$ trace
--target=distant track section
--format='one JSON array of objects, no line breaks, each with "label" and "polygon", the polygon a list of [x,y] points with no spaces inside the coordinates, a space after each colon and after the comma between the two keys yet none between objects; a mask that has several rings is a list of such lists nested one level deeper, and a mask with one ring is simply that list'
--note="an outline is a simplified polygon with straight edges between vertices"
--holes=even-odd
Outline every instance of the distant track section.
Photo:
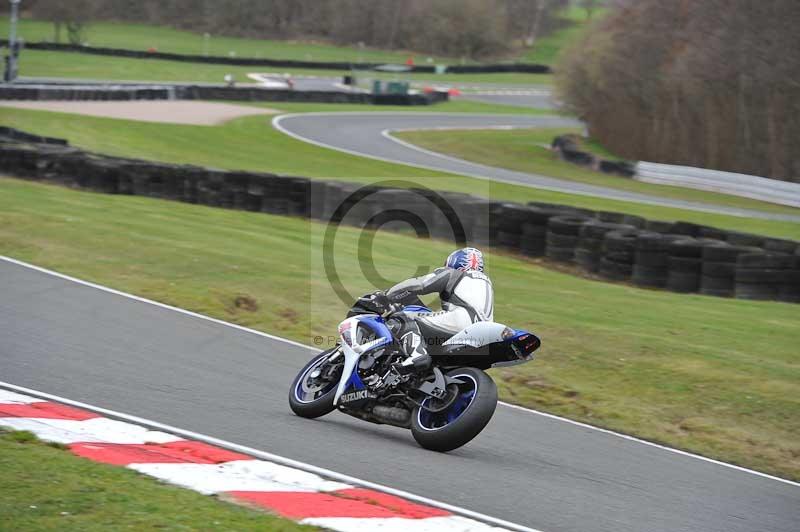
[{"label": "distant track section", "polygon": [[420,148],[392,137],[392,131],[412,130],[555,127],[581,127],[578,120],[554,116],[468,114],[444,113],[399,113],[395,112],[347,113],[336,112],[292,114],[275,117],[272,122],[276,128],[297,139],[317,145],[348,153],[380,160],[495,181],[566,193],[728,215],[785,221],[800,222],[800,215],[789,215],[675,199],[582,183],[488,166],[448,156]]}]

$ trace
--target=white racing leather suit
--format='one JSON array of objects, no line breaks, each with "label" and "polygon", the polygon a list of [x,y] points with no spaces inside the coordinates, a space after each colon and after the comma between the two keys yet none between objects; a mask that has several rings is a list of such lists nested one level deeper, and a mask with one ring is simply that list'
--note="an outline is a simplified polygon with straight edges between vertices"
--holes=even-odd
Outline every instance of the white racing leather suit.
[{"label": "white racing leather suit", "polygon": [[443,310],[435,312],[404,313],[410,326],[410,331],[401,337],[401,342],[409,358],[402,363],[402,366],[425,367],[431,362],[426,347],[439,344],[473,323],[480,321],[493,321],[493,289],[491,281],[484,273],[476,270],[465,271],[444,267],[424,276],[410,279],[397,284],[387,291],[388,299],[398,301],[409,297],[435,293],[439,293]]}]

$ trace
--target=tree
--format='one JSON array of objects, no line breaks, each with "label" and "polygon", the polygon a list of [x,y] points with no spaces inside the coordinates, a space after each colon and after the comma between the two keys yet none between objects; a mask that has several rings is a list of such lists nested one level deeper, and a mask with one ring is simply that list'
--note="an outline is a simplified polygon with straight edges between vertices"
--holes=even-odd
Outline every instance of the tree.
[{"label": "tree", "polygon": [[234,0],[64,0],[27,0],[35,17],[53,22],[55,41],[62,41],[62,30],[67,29],[70,42],[82,42],[86,23],[92,17],[172,26],[202,33],[208,32],[219,35],[281,39],[324,39],[338,44],[354,46],[361,42],[368,46],[413,50],[430,54],[479,59],[490,59],[505,56],[527,37],[535,40],[554,28],[560,20],[557,14],[570,0]]},{"label": "tree", "polygon": [[598,0],[580,0],[580,5],[586,12],[586,16],[587,20],[591,20],[593,16],[594,12],[598,5]]},{"label": "tree", "polygon": [[608,16],[596,24],[580,42],[565,54],[557,67],[556,84],[561,99],[588,124],[590,133],[625,158],[712,168],[800,182],[800,113],[800,65],[794,51],[800,49],[800,4],[794,0],[775,0],[765,3],[742,0],[616,0]]},{"label": "tree", "polygon": [[531,19],[529,30],[525,40],[526,45],[529,47],[533,46],[536,41],[543,16],[547,6],[547,0],[537,0],[535,3],[535,7],[533,10],[533,15]]},{"label": "tree", "polygon": [[89,0],[38,0],[32,7],[33,16],[52,22],[54,27],[54,42],[61,42],[62,27],[66,29],[68,39],[71,44],[81,44],[84,40],[84,33],[92,14],[93,2]]}]

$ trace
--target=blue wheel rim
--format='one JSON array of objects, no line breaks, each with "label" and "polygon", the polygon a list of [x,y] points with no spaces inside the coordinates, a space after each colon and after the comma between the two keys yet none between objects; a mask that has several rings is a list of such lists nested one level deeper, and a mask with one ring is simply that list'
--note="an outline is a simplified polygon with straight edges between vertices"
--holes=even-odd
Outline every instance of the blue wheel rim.
[{"label": "blue wheel rim", "polygon": [[309,393],[304,390],[304,386],[311,372],[318,368],[327,360],[328,356],[327,355],[322,357],[317,361],[306,369],[298,381],[298,383],[294,391],[295,399],[301,403],[312,403],[335,388],[337,384],[337,381],[332,381],[320,389],[314,390],[313,393]]},{"label": "blue wheel rim", "polygon": [[[466,381],[465,384],[459,385],[459,395],[451,405],[444,411],[434,413],[420,407],[417,421],[421,428],[431,431],[435,430],[439,430],[451,424],[459,418],[470,406],[474,400],[477,389],[477,383],[473,377],[469,375],[464,374],[453,376],[453,378],[459,378]],[[422,404],[423,408],[429,399],[425,399]]]}]

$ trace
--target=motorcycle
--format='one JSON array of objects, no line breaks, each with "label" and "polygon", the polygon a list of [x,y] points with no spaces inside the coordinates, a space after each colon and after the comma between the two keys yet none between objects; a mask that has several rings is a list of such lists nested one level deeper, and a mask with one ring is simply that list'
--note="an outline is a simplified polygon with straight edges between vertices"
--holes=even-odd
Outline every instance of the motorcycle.
[{"label": "motorcycle", "polygon": [[389,301],[383,292],[373,292],[358,299],[338,328],[339,337],[335,346],[314,356],[295,378],[289,392],[290,409],[297,415],[306,418],[317,418],[336,410],[365,421],[410,429],[415,440],[423,447],[434,451],[447,452],[462,446],[478,435],[491,420],[497,404],[496,384],[484,370],[491,367],[521,364],[530,361],[542,342],[535,334],[492,322],[473,323],[453,336],[438,342],[426,342],[433,362],[428,369],[405,375],[397,370],[397,364],[406,358],[403,347],[405,327],[411,314],[431,311],[416,297],[398,303]]}]

